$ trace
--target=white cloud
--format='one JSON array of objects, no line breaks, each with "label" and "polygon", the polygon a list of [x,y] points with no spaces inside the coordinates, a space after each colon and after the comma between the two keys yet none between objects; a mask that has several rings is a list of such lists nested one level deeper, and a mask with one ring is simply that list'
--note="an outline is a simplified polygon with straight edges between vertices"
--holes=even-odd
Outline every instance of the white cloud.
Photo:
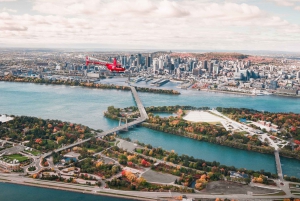
[{"label": "white cloud", "polygon": [[267,0],[275,3],[276,3],[276,4],[281,6],[292,7],[296,10],[299,10],[300,4],[300,0]]},{"label": "white cloud", "polygon": [[0,13],[0,43],[23,44],[72,44],[76,43],[100,45],[104,44],[127,48],[133,47],[142,48],[150,47],[172,49],[216,49],[220,48],[231,49],[255,49],[278,48],[300,46],[299,26],[290,24],[279,17],[270,15],[254,5],[233,3],[211,3],[202,1],[184,0],[180,1],[166,0],[126,0],[122,1],[114,0],[88,0],[84,1],[76,0],[35,0],[33,9],[42,15],[21,15],[4,12]]},{"label": "white cloud", "polygon": [[1,11],[3,12],[7,12],[16,13],[17,11],[18,10],[11,9],[4,7],[4,9],[3,7]]}]

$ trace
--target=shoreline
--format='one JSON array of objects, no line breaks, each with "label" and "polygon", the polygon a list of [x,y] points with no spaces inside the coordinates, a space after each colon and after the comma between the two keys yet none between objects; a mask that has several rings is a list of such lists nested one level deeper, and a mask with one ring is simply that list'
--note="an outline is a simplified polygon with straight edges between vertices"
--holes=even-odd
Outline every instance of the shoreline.
[{"label": "shoreline", "polygon": [[22,182],[16,182],[6,179],[5,180],[1,178],[0,181],[0,183],[6,183],[18,185],[35,187],[40,188],[50,189],[62,191],[74,192],[78,193],[85,194],[100,196],[111,197],[118,198],[131,199],[141,201],[152,201],[156,199],[142,197],[136,196],[130,196],[122,194],[118,194],[107,192],[98,192],[100,191],[95,192],[91,190],[78,190],[74,188],[60,187],[56,187],[49,185],[41,185],[35,184],[31,182],[26,182],[20,183]]},{"label": "shoreline", "polygon": [[[34,80],[29,81],[25,81],[5,80],[0,78],[0,82],[6,82],[25,83],[29,83],[47,85],[59,85],[72,86],[76,86],[86,88],[104,89],[108,89],[112,90],[112,89],[124,91],[129,91],[128,86],[119,85],[111,84],[98,84],[92,83],[92,86],[88,86],[84,85],[90,83],[83,83],[83,86],[80,82],[78,85],[72,85],[72,83],[56,83],[38,82],[34,82]],[[181,93],[180,92],[173,89],[158,89],[146,87],[143,87],[135,86],[137,91],[139,92],[152,93],[156,94],[177,95],[181,95]],[[212,90],[199,90],[200,92],[221,93],[227,94],[240,95],[254,97],[258,97],[257,95],[249,93],[236,92],[232,91]],[[283,94],[274,93],[267,95],[262,95],[265,96],[275,96],[285,98],[300,98],[300,95],[289,95]],[[191,90],[196,91],[196,88]],[[97,86],[94,85],[99,85]]]},{"label": "shoreline", "polygon": [[[28,83],[46,85],[56,85],[71,86],[69,87],[76,86],[85,88],[104,89],[108,89],[112,90],[112,89],[124,91],[130,91],[130,86],[124,86],[112,84],[91,83],[77,82],[79,83],[73,82],[55,82],[57,81],[52,82],[52,81],[48,83],[47,80],[43,79],[39,79],[29,80],[28,81],[24,80],[6,80],[0,77],[0,82],[4,82],[23,83]],[[181,93],[175,90],[171,89],[159,89],[135,86],[135,87],[138,92],[142,92],[158,94],[176,95],[180,95]],[[20,79],[18,78],[13,78],[16,79]]]},{"label": "shoreline", "polygon": [[[206,138],[201,138],[201,140],[197,139],[190,135],[199,135],[195,133],[189,133],[183,132],[185,133],[179,134],[175,133],[161,130],[156,128],[155,125],[147,122],[143,122],[143,123],[139,125],[145,128],[166,133],[173,135],[175,135],[187,138],[192,139],[197,141],[210,143],[218,145],[246,151],[254,152],[262,154],[273,155],[275,150],[273,150],[266,148],[262,148],[259,150],[264,150],[263,152],[258,150],[249,149],[250,148],[244,146],[249,146],[246,144],[240,144],[241,147],[231,146],[231,144],[229,143],[219,143],[216,141],[202,140]],[[280,151],[279,153],[281,157],[283,157],[300,161],[300,158],[293,157],[291,156],[287,156]],[[109,119],[117,121],[119,119],[112,118],[108,112],[106,111],[105,115],[103,116]],[[166,112],[167,114],[167,111],[151,111],[151,113],[159,112],[163,113]],[[250,147],[254,147],[255,149],[255,145]],[[259,147],[257,147],[257,149],[261,148]]]},{"label": "shoreline", "polygon": [[[187,138],[201,142],[204,142],[218,145],[232,148],[236,149],[241,150],[252,152],[258,153],[262,154],[273,155],[273,151],[272,153],[264,153],[252,150],[244,149],[236,147],[234,147],[223,144],[211,142],[210,141],[200,140],[194,139],[194,138],[187,135],[178,135],[173,133],[161,131],[161,130],[156,129],[145,126],[143,126],[143,123],[142,126],[146,128],[149,129],[162,132],[167,133],[173,135],[175,135]],[[292,159],[298,160],[299,159],[293,158],[291,156],[291,160]],[[287,158],[288,158],[290,157],[285,157]],[[282,156],[284,157],[286,156]]]},{"label": "shoreline", "polygon": [[[257,151],[250,149],[252,150],[241,148],[230,146],[226,144],[217,143],[209,141],[203,140],[198,140],[194,138],[189,136],[189,133],[186,134],[188,135],[182,135],[169,132],[162,131],[158,129],[154,129],[153,127],[144,126],[143,124],[145,124],[152,125],[148,123],[144,123],[140,125],[148,129],[149,129],[166,133],[173,135],[181,136],[187,138],[202,142],[204,142],[218,145],[233,148],[238,150],[242,150],[252,152],[263,154],[272,155],[274,155],[274,152],[271,153],[265,152],[266,153]],[[292,159],[299,161],[300,161],[300,159],[294,157],[288,156],[283,155],[282,152],[279,151],[280,158],[281,157]],[[193,133],[192,135],[194,135]]]},{"label": "shoreline", "polygon": [[[251,96],[256,97],[260,97],[256,95],[255,94],[247,93],[238,92],[230,91],[214,90],[199,90],[202,91],[208,92],[221,93],[231,94],[240,95]],[[300,95],[288,95],[284,94],[272,93],[273,94],[265,95],[261,95],[264,96],[272,96],[283,97],[296,98],[300,98]]]},{"label": "shoreline", "polygon": [[275,93],[273,94],[274,96],[283,97],[296,98],[300,98],[300,95],[291,95],[279,94]]},{"label": "shoreline", "polygon": [[258,96],[253,94],[247,93],[238,92],[228,91],[214,90],[206,90],[206,92],[220,93],[233,94],[238,95],[251,96],[255,97]]}]

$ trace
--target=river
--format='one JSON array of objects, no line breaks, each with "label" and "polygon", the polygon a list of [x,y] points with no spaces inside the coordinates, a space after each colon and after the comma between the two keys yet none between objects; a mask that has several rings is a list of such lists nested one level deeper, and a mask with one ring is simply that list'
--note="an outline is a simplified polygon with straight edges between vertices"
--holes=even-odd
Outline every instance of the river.
[{"label": "river", "polygon": [[87,194],[80,193],[67,191],[58,190],[42,188],[29,186],[20,185],[5,183],[1,183],[0,181],[0,190],[1,188],[0,199],[2,201],[21,201],[19,200],[26,201],[54,201],[52,200],[63,201],[71,200],[74,201],[105,201],[134,201],[131,199],[117,198],[111,197]]},{"label": "river", "polygon": [[[105,130],[117,126],[119,122],[103,118],[103,112],[111,105],[118,107],[126,107],[135,105],[134,101],[130,92],[113,90],[92,89],[79,87],[73,87],[58,85],[44,85],[29,83],[18,83],[0,82],[0,114],[8,114],[34,116],[43,118],[56,119],[78,123],[89,126],[92,128]],[[225,165],[233,165],[250,169],[259,170],[263,169],[274,173],[276,172],[274,159],[273,155],[262,154],[254,152],[250,152],[213,144],[205,142],[201,142],[186,138],[143,128],[137,128],[123,135],[139,141],[161,147],[168,150],[175,150],[177,153],[190,155],[210,161],[217,161]],[[234,95],[187,90],[182,90],[179,96],[161,94],[139,93],[141,99],[145,106],[182,105],[190,105],[198,107],[204,106],[215,107],[219,106],[228,107],[244,107],[267,111],[278,112],[300,112],[300,108],[299,99],[293,98],[265,96],[252,97],[239,95]],[[291,176],[296,176],[300,177],[300,161],[281,157],[284,174]]]}]

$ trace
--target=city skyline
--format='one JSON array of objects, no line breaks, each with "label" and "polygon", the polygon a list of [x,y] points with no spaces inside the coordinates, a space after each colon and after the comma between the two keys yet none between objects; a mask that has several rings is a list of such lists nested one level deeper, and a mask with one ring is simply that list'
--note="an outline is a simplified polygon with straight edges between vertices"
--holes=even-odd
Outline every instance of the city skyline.
[{"label": "city skyline", "polygon": [[241,50],[266,50],[277,51],[300,52],[300,24],[297,20],[300,15],[300,0],[290,0],[286,1],[276,0],[251,1],[237,0],[222,1],[218,0],[211,1],[203,0],[199,1],[189,0],[133,0],[121,1],[89,0],[82,2],[78,0],[67,0],[63,1],[53,0],[35,0],[31,1],[9,0],[0,0],[0,46],[5,47],[58,48],[88,48],[111,49],[161,49],[192,50],[226,50],[230,51]]}]

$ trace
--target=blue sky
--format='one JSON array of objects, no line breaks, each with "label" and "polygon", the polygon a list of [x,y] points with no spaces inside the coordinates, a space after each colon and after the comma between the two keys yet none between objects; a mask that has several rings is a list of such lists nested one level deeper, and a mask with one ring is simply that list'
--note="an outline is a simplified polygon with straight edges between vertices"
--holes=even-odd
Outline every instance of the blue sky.
[{"label": "blue sky", "polygon": [[83,0],[0,0],[0,46],[7,47],[64,47],[124,49],[142,49],[223,50],[275,50],[300,52],[300,0],[216,0],[212,1],[206,0]]}]

